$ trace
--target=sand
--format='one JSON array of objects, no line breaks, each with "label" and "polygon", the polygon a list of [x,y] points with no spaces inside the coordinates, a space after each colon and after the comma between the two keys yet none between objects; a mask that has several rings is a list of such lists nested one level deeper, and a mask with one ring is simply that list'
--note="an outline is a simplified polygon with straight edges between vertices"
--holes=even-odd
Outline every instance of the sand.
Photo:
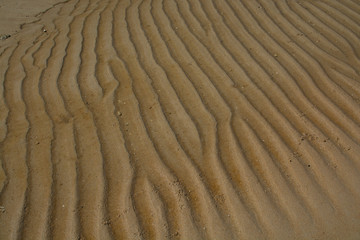
[{"label": "sand", "polygon": [[0,3],[0,98],[0,239],[301,239],[360,239],[360,2],[356,0],[273,0],[142,0],[91,0],[45,1],[5,0]]}]

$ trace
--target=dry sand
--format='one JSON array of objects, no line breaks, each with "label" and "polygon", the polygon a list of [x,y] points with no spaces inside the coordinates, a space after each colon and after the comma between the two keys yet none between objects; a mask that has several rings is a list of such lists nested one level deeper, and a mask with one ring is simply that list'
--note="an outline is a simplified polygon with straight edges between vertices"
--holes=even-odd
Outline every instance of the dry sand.
[{"label": "dry sand", "polygon": [[148,0],[140,1],[118,0],[70,0],[63,2],[51,0],[2,0],[0,4],[0,34],[11,34],[10,38],[0,41],[0,239],[250,239],[360,239],[360,1],[356,0],[241,0]]}]

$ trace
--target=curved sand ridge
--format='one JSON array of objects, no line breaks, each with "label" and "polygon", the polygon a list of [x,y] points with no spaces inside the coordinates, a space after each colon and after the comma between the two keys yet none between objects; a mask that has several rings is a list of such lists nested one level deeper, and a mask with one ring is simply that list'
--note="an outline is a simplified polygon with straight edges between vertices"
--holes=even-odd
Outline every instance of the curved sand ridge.
[{"label": "curved sand ridge", "polygon": [[25,25],[19,34],[0,44],[0,147],[1,170],[0,175],[0,239],[360,239],[360,2],[353,0],[288,1],[248,0],[239,1],[225,0],[146,0],[142,1],[116,0],[72,0],[56,5],[41,15],[39,21]]}]

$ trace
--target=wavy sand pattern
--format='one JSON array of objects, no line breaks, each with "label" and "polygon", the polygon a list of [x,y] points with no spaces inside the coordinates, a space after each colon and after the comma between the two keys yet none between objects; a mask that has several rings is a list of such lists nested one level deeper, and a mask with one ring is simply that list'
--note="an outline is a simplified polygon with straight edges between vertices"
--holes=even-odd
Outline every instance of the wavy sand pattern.
[{"label": "wavy sand pattern", "polygon": [[36,21],[23,25],[20,33],[0,42],[0,239],[360,239],[360,2],[356,0],[280,1],[256,0],[70,0],[55,5],[40,15]]}]

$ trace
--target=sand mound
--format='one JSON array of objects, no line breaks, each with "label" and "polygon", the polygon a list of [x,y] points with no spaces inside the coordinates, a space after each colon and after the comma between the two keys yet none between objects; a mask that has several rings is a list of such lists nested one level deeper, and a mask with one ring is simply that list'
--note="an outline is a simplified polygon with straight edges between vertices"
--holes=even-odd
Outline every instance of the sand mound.
[{"label": "sand mound", "polygon": [[31,23],[24,24],[20,32],[0,42],[0,239],[360,239],[360,2],[353,0],[286,1],[252,0],[235,1],[229,0],[143,0],[70,0],[46,9]]}]

